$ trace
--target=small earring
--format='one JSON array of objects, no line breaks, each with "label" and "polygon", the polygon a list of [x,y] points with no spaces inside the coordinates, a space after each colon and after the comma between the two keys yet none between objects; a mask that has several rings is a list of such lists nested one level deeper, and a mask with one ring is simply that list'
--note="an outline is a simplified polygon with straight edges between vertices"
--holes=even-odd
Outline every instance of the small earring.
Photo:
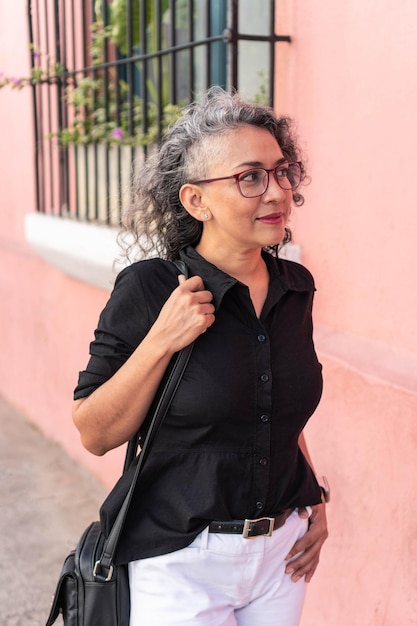
[{"label": "small earring", "polygon": [[203,215],[204,219],[208,219],[209,217],[210,216],[206,213]]}]

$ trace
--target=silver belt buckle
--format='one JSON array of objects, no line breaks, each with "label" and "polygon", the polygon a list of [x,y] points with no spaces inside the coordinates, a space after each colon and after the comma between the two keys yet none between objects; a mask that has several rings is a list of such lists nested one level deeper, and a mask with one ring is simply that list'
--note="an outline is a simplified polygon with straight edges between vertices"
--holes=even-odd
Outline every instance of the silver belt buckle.
[{"label": "silver belt buckle", "polygon": [[[265,536],[269,537],[273,534],[275,518],[267,517],[262,517],[255,519],[250,520],[245,518],[243,531],[242,536],[247,539],[253,538],[257,536]],[[262,535],[257,535],[251,536],[249,535],[251,528],[251,524],[255,522],[263,521],[265,520],[269,521],[269,528],[267,532]]]}]

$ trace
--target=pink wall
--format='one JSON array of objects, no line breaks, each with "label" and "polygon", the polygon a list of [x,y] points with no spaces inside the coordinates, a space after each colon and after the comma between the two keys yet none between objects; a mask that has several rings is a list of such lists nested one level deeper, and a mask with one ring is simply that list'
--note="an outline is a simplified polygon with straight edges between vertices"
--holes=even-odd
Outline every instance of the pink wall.
[{"label": "pink wall", "polygon": [[320,332],[317,344],[324,365],[325,389],[323,400],[306,433],[317,470],[330,475],[334,499],[328,508],[331,534],[324,551],[320,568],[312,584],[301,626],[324,624],[344,626],[411,625],[417,623],[417,587],[415,497],[417,490],[415,463],[417,436],[417,310],[416,275],[417,189],[414,184],[417,136],[417,40],[415,36],[417,5],[413,0],[398,3],[393,0],[335,2],[325,0],[291,4],[293,44],[288,56],[287,83],[280,105],[297,119],[308,157],[312,181],[306,192],[306,204],[295,212],[293,225],[297,241],[302,245],[303,260],[314,273],[318,289],[315,308],[315,323],[335,333],[333,341],[324,342]]},{"label": "pink wall", "polygon": [[417,479],[415,470],[417,397],[371,379],[347,368],[327,355],[320,354],[325,376],[325,393],[319,409],[307,430],[310,452],[318,470],[329,474],[332,490],[332,501],[328,506],[329,538],[323,549],[321,563],[310,585],[301,626],[414,626],[417,622],[417,572],[416,559],[417,539],[415,496],[417,489]]},{"label": "pink wall", "polygon": [[[0,361],[0,393],[26,414],[50,437],[62,443],[70,453],[103,478],[110,485],[117,476],[121,466],[121,451],[114,452],[104,459],[95,458],[82,449],[70,417],[73,389],[76,383],[79,369],[83,369],[88,357],[88,347],[100,311],[108,296],[108,292],[93,288],[69,278],[41,260],[26,243],[24,232],[24,215],[35,210],[34,154],[30,89],[15,91],[5,88],[0,91],[1,138],[0,149],[0,188],[2,192],[0,218],[0,321],[2,357]],[[29,55],[27,41],[26,1],[21,0],[11,6],[0,3],[0,71],[9,76],[20,77],[29,75]]]},{"label": "pink wall", "polygon": [[396,348],[417,353],[417,334],[411,331],[416,322],[417,301],[412,279],[412,268],[417,259],[415,236],[417,229],[417,189],[414,184],[417,134],[416,106],[417,98],[417,40],[415,34],[417,6],[414,0],[404,0],[400,3],[391,0],[335,2],[331,0],[294,3],[294,52],[292,56],[292,83],[287,104],[299,123],[311,166],[312,183],[308,191],[308,204],[297,212],[297,233],[305,248],[305,260],[321,282],[316,311],[319,321],[340,330],[387,343]]},{"label": "pink wall", "polygon": [[[319,333],[317,343],[325,374],[325,397],[306,433],[317,470],[331,478],[333,501],[329,507],[330,537],[324,549],[321,566],[311,584],[302,626],[410,626],[417,623],[416,587],[415,460],[417,401],[417,371],[416,296],[414,270],[417,256],[415,245],[417,193],[414,180],[416,134],[415,105],[417,98],[417,40],[414,33],[417,15],[415,0],[350,1],[312,0],[301,3],[287,2],[287,19],[294,43],[284,47],[279,107],[297,117],[312,175],[305,206],[294,212],[293,229],[307,266],[314,272],[318,288],[315,312],[316,326],[330,329],[330,343]],[[78,370],[84,366],[93,329],[108,293],[70,279],[38,258],[26,243],[22,226],[25,214],[34,210],[33,152],[30,91],[0,91],[0,187],[2,191],[0,218],[0,326],[1,330],[0,393],[110,486],[120,470],[120,451],[96,460],[82,449],[70,418],[72,393]],[[16,76],[28,74],[26,3],[0,3],[0,71]]]}]

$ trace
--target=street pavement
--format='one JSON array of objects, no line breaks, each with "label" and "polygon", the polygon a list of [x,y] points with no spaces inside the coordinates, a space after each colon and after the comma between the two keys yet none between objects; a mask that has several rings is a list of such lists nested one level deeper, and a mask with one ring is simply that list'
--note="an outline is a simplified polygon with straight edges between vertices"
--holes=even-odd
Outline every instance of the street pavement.
[{"label": "street pavement", "polygon": [[[0,398],[0,626],[45,626],[52,598],[65,556],[75,545],[86,526],[98,516],[98,509],[106,494],[105,489],[94,477],[71,460],[59,445],[48,440],[16,410]],[[61,616],[56,624],[62,625]]]}]

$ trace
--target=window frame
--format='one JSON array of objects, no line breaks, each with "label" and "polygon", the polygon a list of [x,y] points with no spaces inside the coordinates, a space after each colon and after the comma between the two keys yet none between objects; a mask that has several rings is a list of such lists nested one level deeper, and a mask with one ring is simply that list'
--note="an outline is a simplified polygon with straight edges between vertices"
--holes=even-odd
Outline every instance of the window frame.
[{"label": "window frame", "polygon": [[[135,0],[143,17],[151,3],[158,15],[158,26],[153,34],[157,49],[147,49],[146,20],[142,19],[141,33],[144,50],[133,50],[132,33],[128,33],[127,55],[122,59],[115,46],[105,36],[101,42],[101,59],[93,58],[91,52],[93,18],[96,1],[74,0],[70,3],[54,0],[28,0],[29,36],[31,54],[32,76],[38,76],[32,87],[35,153],[36,216],[28,215],[25,226],[28,240],[43,257],[66,273],[100,288],[110,288],[115,275],[113,260],[117,254],[116,236],[125,202],[131,200],[127,196],[132,169],[139,166],[153,147],[123,144],[100,140],[63,145],[59,140],[63,131],[74,125],[75,109],[66,96],[72,85],[77,85],[83,80],[101,77],[105,86],[111,84],[112,75],[124,66],[127,73],[127,103],[131,116],[138,90],[143,97],[142,105],[146,112],[151,99],[147,82],[150,64],[154,65],[156,92],[162,94],[162,81],[168,80],[168,105],[185,104],[196,97],[196,92],[218,83],[228,90],[239,89],[239,53],[245,44],[267,46],[269,51],[266,83],[262,95],[265,104],[274,105],[275,63],[277,43],[291,43],[291,36],[276,34],[276,0],[269,0],[264,33],[239,32],[244,3],[252,11],[252,0]],[[181,2],[193,17],[198,3],[204,12],[198,27],[194,20],[189,20],[180,40],[175,19],[165,25],[168,35],[164,42],[161,31],[163,16],[160,10],[164,2],[174,14]],[[151,103],[157,111],[153,137],[157,145],[164,132],[162,95]],[[92,107],[96,114],[102,107],[106,123],[109,117],[111,98],[105,89],[101,98],[93,94]],[[101,0],[103,28],[109,27],[108,0]],[[186,99],[177,79],[178,74],[187,74]],[[150,128],[147,116],[142,115],[141,130],[145,135]],[[141,64],[143,72],[135,77],[133,72],[134,64]],[[134,120],[129,118],[130,131],[134,131]],[[88,240],[94,254],[86,253]],[[196,78],[202,71],[204,80],[199,83]],[[120,121],[121,111],[116,109],[116,121]],[[165,62],[169,74],[161,74]],[[177,71],[181,62],[187,71]]]}]

